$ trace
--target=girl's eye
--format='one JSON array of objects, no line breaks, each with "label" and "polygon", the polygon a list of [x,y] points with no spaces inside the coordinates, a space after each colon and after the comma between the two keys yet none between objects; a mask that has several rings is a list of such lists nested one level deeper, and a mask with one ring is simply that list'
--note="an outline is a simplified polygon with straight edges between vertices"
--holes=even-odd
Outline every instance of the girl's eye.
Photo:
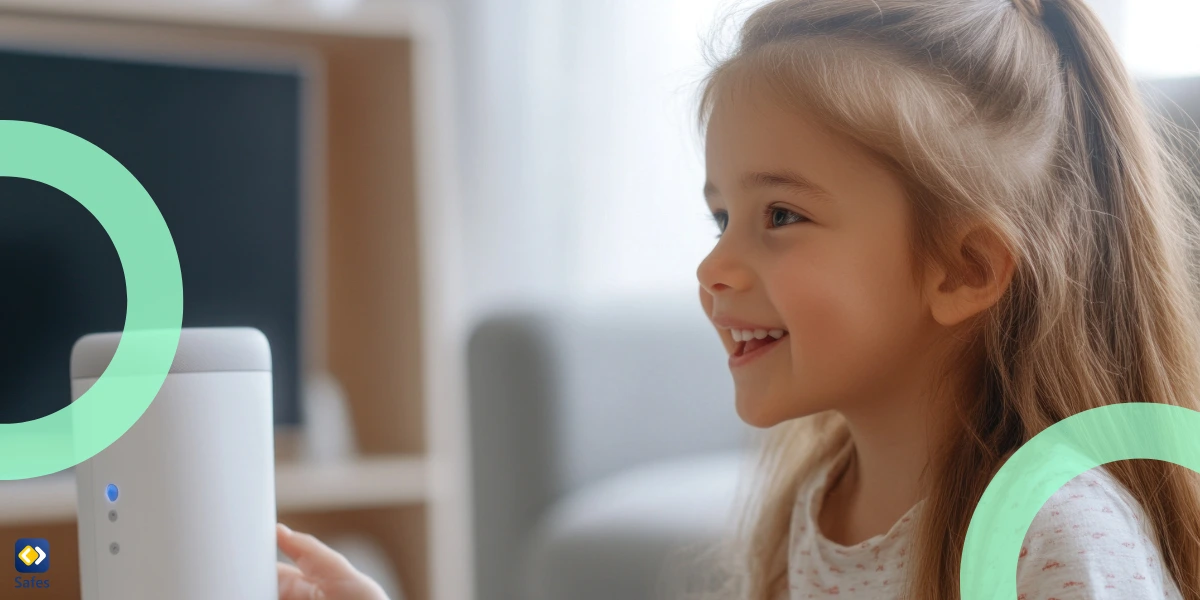
[{"label": "girl's eye", "polygon": [[721,233],[725,232],[728,222],[728,213],[723,210],[719,210],[712,213],[712,217],[718,228],[719,232],[717,236],[719,238]]},{"label": "girl's eye", "polygon": [[783,208],[775,207],[768,207],[766,211],[766,216],[769,227],[775,228],[799,222],[804,222],[810,220],[805,217],[792,211]]},{"label": "girl's eye", "polygon": [[[810,219],[793,211],[777,207],[768,207],[765,212],[765,216],[768,224],[768,228],[776,228],[796,223],[806,222]],[[719,232],[717,236],[719,238],[726,229],[728,225],[729,217],[727,211],[721,210],[712,212],[712,218],[717,225]]]}]

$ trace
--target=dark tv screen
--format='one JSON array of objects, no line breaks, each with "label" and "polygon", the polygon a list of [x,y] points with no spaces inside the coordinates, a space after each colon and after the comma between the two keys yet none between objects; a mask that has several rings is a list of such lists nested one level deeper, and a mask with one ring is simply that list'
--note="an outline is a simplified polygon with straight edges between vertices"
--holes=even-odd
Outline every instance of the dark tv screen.
[{"label": "dark tv screen", "polygon": [[[303,72],[282,67],[255,68],[0,49],[0,119],[30,121],[60,128],[94,143],[118,160],[139,180],[156,203],[171,231],[180,261],[184,295],[184,327],[252,326],[264,331],[272,347],[275,423],[292,425],[299,421],[301,322],[302,112]],[[117,252],[101,226],[83,206],[57,189],[29,180],[0,176],[0,423],[24,422],[53,413],[70,403],[69,359],[72,344],[86,333],[122,330],[126,308],[125,284]]]}]

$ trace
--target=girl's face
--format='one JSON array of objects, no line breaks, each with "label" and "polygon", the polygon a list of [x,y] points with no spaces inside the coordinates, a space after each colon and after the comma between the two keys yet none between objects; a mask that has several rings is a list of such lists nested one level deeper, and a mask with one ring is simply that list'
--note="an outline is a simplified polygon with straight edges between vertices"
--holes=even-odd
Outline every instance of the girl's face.
[{"label": "girl's face", "polygon": [[[913,276],[909,207],[900,180],[847,140],[825,130],[805,116],[771,101],[769,96],[748,92],[720,100],[711,115],[706,140],[707,180],[705,195],[722,235],[698,269],[701,301],[729,353],[739,416],[749,424],[762,427],[827,410],[871,410],[913,386],[920,373],[922,356],[937,328]],[[742,331],[766,331],[766,338],[744,342]]]}]

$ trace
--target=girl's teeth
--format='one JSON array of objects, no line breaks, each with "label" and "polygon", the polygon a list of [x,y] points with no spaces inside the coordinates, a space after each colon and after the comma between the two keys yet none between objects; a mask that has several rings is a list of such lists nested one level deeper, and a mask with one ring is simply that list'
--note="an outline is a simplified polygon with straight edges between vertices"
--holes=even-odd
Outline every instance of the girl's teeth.
[{"label": "girl's teeth", "polygon": [[786,329],[731,329],[730,334],[733,338],[733,342],[748,342],[751,340],[763,340],[768,337],[772,337],[776,340],[788,333]]},{"label": "girl's teeth", "polygon": [[756,339],[760,340],[769,337],[776,339],[780,338],[788,332],[782,329],[772,329],[768,330],[764,329],[746,330],[732,329],[730,330],[733,341],[738,342],[745,342]]}]

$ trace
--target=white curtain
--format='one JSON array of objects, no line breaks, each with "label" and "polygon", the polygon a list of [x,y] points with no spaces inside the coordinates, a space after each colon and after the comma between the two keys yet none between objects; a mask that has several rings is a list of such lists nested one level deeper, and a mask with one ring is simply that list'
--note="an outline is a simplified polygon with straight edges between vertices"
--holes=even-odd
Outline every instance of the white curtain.
[{"label": "white curtain", "polygon": [[465,149],[466,194],[467,284],[475,312],[530,302],[605,302],[619,298],[676,297],[691,301],[695,294],[695,267],[711,246],[716,232],[704,206],[702,140],[694,124],[697,84],[705,73],[701,47],[723,0],[459,0],[466,33],[459,45],[464,71],[459,80],[465,115],[461,148]]},{"label": "white curtain", "polygon": [[[466,210],[461,224],[466,234],[470,304],[475,314],[506,305],[534,302],[606,302],[618,299],[670,299],[691,302],[695,295],[695,269],[717,234],[699,193],[704,179],[702,140],[694,125],[696,84],[706,72],[700,49],[718,14],[753,8],[758,0],[447,0],[453,3],[460,29],[460,83]],[[1200,73],[1200,38],[1193,30],[1200,17],[1198,0],[1091,0],[1135,73],[1142,76],[1174,76]]]}]

